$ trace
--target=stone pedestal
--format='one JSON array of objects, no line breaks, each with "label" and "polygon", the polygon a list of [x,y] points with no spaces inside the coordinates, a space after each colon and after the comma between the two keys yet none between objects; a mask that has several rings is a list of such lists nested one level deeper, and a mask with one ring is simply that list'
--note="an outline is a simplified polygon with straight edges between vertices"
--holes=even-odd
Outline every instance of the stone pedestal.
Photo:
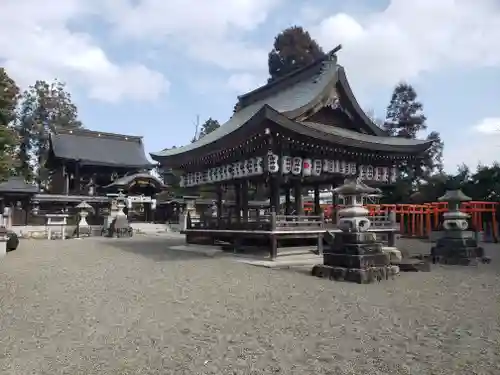
[{"label": "stone pedestal", "polygon": [[468,221],[469,215],[460,211],[459,212],[460,202],[469,201],[472,199],[459,190],[449,190],[444,196],[439,198],[439,201],[443,201],[448,202],[448,207],[449,211],[444,214],[444,219],[443,223],[444,233],[442,237],[437,240],[436,244],[431,250],[431,256],[433,263],[437,263],[455,265],[477,265],[480,259],[484,259],[484,252],[483,248],[478,246],[477,240],[466,235],[465,231],[468,229]]},{"label": "stone pedestal", "polygon": [[7,233],[7,229],[4,227],[0,227],[0,259],[6,256],[7,252],[7,242],[8,238]]},{"label": "stone pedestal", "polygon": [[344,232],[335,234],[334,243],[323,251],[323,265],[318,265],[313,268],[313,275],[321,277],[325,277],[335,280],[341,280],[355,282],[364,284],[387,279],[397,274],[399,270],[397,266],[390,264],[390,256],[382,251],[382,244],[376,241],[376,237],[374,233],[366,232],[349,233]]},{"label": "stone pedestal", "polygon": [[362,284],[385,280],[399,273],[399,267],[390,263],[390,255],[382,252],[382,243],[377,241],[375,233],[367,231],[371,225],[368,215],[368,211],[362,206],[363,198],[366,194],[371,194],[377,191],[356,180],[351,180],[333,191],[344,196],[347,206],[339,212],[338,226],[342,233],[336,233],[329,245],[323,250],[323,264],[315,266],[312,271],[313,276],[324,277],[331,279],[355,282]]}]

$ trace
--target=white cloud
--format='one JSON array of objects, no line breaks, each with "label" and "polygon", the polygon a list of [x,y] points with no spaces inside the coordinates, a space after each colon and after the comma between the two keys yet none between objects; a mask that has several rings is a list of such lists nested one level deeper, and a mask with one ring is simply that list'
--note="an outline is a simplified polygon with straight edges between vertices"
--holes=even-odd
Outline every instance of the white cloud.
[{"label": "white cloud", "polygon": [[500,118],[485,118],[478,123],[478,124],[473,127],[473,129],[480,133],[488,135],[496,135],[500,136]]},{"label": "white cloud", "polygon": [[118,35],[124,38],[133,38],[151,43],[167,44],[176,48],[182,53],[186,53],[191,57],[199,61],[206,62],[227,70],[240,70],[261,71],[267,68],[267,50],[244,42],[244,35],[255,30],[262,23],[266,20],[269,14],[283,0],[192,0],[188,1],[174,0],[139,0],[132,3],[125,0],[107,0],[106,16]]},{"label": "white cloud", "polygon": [[478,164],[490,165],[494,162],[499,160],[500,150],[500,117],[498,118],[484,118],[475,125],[458,137],[456,141],[450,144],[445,141],[444,157],[445,165],[445,170],[452,173],[455,172],[457,165],[464,163],[468,165],[474,171]]},{"label": "white cloud", "polygon": [[232,74],[229,78],[227,84],[228,88],[234,91],[239,95],[244,94],[260,86],[265,83],[265,78],[261,77],[247,73],[238,73],[236,74]]},{"label": "white cloud", "polygon": [[68,27],[69,22],[90,14],[97,9],[93,1],[75,0],[58,1],[52,0],[41,2],[34,0],[2,0],[0,16],[0,60],[14,78],[23,86],[31,84],[38,79],[51,79],[56,78],[68,82],[72,87],[80,85],[86,88],[90,96],[102,100],[114,102],[124,98],[139,100],[155,99],[158,95],[168,89],[168,83],[161,73],[150,70],[139,64],[130,64],[120,65],[112,62],[105,53],[88,34],[72,32]]},{"label": "white cloud", "polygon": [[312,34],[323,47],[330,48],[342,42],[344,48],[339,57],[342,64],[346,66],[357,86],[369,86],[375,84],[392,85],[400,79],[414,79],[424,72],[435,71],[452,66],[500,66],[500,49],[492,48],[500,39],[500,3],[496,0],[417,0],[413,1],[401,0],[392,0],[385,10],[356,18],[344,13],[331,15],[309,29]]}]

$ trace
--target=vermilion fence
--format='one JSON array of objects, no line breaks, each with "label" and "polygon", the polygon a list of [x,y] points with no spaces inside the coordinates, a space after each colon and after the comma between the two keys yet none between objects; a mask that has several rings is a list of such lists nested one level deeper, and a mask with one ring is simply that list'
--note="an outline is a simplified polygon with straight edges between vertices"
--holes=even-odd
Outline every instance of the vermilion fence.
[{"label": "vermilion fence", "polygon": [[[423,238],[430,237],[432,231],[436,231],[441,229],[443,218],[443,213],[448,212],[448,204],[445,202],[433,202],[422,204],[368,204],[364,206],[370,211],[370,215],[380,217],[385,215],[388,219],[392,216],[399,225],[401,234],[406,236]],[[498,242],[498,225],[497,218],[498,202],[493,202],[471,201],[462,203],[460,210],[470,215],[470,230],[482,232],[491,238],[494,242]],[[336,213],[343,205],[321,205],[326,218],[335,222]],[[305,213],[313,212],[313,203],[308,202],[304,204]]]}]

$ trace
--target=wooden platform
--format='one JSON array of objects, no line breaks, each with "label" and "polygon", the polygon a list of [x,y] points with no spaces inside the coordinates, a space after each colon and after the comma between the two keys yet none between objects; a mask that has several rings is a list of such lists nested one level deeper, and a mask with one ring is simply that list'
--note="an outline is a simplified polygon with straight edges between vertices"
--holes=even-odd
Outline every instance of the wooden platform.
[{"label": "wooden platform", "polygon": [[[326,224],[322,216],[311,216],[277,215],[274,213],[251,220],[245,221],[235,221],[212,218],[192,222],[188,221],[188,227],[180,233],[186,234],[186,242],[190,244],[208,244],[212,245],[219,244],[226,250],[234,252],[259,252],[266,251],[271,259],[275,259],[279,255],[285,255],[289,253],[309,253],[322,254],[324,242],[328,243],[333,234],[341,230],[330,224]],[[393,246],[394,236],[398,229],[397,227],[374,227],[372,231],[389,238],[388,243]]]}]

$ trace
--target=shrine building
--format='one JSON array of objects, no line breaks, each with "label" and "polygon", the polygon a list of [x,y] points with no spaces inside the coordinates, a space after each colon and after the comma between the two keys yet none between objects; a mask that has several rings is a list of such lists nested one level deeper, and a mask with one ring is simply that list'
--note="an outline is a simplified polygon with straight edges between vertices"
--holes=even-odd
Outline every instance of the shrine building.
[{"label": "shrine building", "polygon": [[[431,145],[433,141],[409,139],[389,136],[373,122],[360,107],[351,89],[344,68],[336,62],[339,46],[319,60],[286,76],[238,97],[232,117],[217,130],[188,145],[152,153],[151,157],[165,168],[181,171],[181,184],[187,187],[210,185],[217,194],[217,212],[211,217],[201,217],[196,224],[190,222],[184,232],[192,239],[199,236],[213,238],[241,236],[243,241],[251,231],[276,232],[276,223],[272,224],[269,218],[252,214],[248,202],[252,193],[259,189],[266,189],[270,200],[268,214],[287,215],[279,218],[284,223],[293,219],[290,215],[303,216],[303,193],[306,188],[314,191],[314,211],[317,216],[321,215],[319,189],[340,186],[347,177],[359,177],[368,185],[393,184],[398,177],[400,165],[419,164],[425,152]],[[224,192],[231,190],[236,198],[236,208],[226,209],[222,205]],[[280,197],[283,193],[286,198],[285,210],[280,211]]]}]

